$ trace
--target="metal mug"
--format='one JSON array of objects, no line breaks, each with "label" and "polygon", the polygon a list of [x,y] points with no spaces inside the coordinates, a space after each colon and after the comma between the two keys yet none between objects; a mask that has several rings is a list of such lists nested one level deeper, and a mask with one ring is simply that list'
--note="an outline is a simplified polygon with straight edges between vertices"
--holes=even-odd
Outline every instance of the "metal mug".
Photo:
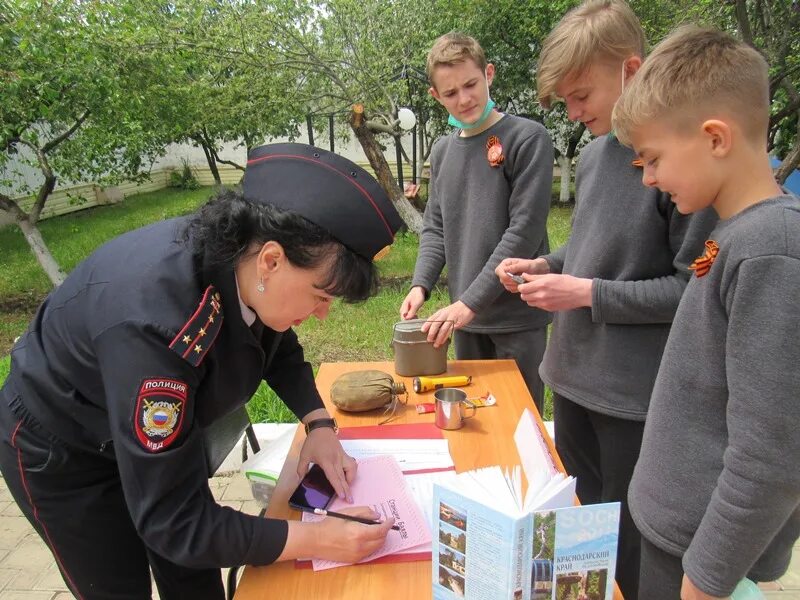
[{"label": "metal mug", "polygon": [[[435,423],[437,427],[447,430],[454,430],[459,429],[463,426],[464,420],[475,415],[476,409],[476,405],[467,399],[467,395],[465,391],[457,388],[442,388],[434,392],[435,404]],[[472,409],[471,414],[466,414],[468,407]]]}]

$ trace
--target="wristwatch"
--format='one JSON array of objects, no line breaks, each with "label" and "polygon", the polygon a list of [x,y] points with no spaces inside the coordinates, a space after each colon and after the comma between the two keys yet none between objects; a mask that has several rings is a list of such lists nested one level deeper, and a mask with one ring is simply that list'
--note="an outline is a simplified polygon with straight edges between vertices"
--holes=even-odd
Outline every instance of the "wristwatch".
[{"label": "wristwatch", "polygon": [[333,418],[321,418],[312,420],[305,424],[305,430],[306,434],[308,434],[315,429],[324,427],[328,427],[333,429],[335,434],[338,430],[338,426],[336,420]]}]

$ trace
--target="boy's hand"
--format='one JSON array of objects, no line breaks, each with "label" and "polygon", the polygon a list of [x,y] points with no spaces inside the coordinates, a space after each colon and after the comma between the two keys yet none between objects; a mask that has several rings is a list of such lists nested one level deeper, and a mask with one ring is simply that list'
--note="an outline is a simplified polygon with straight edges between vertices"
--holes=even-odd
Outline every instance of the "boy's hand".
[{"label": "boy's hand", "polygon": [[400,317],[404,320],[415,318],[419,309],[423,304],[425,300],[425,292],[421,286],[414,286],[407,295],[403,301],[400,308]]},{"label": "boy's hand", "polygon": [[468,324],[474,319],[475,313],[461,301],[456,302],[437,311],[430,317],[422,327],[422,331],[428,333],[427,341],[433,342],[435,348],[442,346],[447,340],[451,332]]},{"label": "boy's hand", "polygon": [[504,288],[508,291],[514,293],[518,292],[518,284],[506,274],[509,273],[522,276],[527,280],[524,276],[525,274],[534,275],[546,274],[549,273],[549,265],[544,258],[528,259],[506,258],[496,267],[495,272]]},{"label": "boy's hand", "polygon": [[570,275],[558,274],[547,274],[543,275],[525,276],[528,282],[518,286],[521,299],[531,306],[552,312],[568,310],[584,307],[592,307],[592,279],[578,278]]},{"label": "boy's hand", "polygon": [[680,600],[723,600],[730,597],[722,597],[712,596],[703,592],[692,583],[688,576],[684,574],[682,581]]}]

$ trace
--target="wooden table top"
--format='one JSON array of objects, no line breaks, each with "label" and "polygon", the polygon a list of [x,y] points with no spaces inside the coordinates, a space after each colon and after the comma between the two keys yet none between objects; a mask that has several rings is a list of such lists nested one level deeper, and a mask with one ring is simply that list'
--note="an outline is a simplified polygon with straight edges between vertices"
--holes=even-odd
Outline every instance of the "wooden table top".
[{"label": "wooden table top", "polygon": [[[329,599],[356,600],[386,597],[418,600],[432,597],[431,560],[425,561],[360,565],[317,572],[310,569],[297,569],[293,560],[262,567],[247,566],[237,588],[235,598],[239,600],[276,599]],[[521,464],[512,434],[525,407],[538,414],[514,360],[481,360],[476,361],[449,361],[446,375],[472,375],[472,383],[464,388],[469,397],[478,397],[490,392],[497,398],[497,406],[479,409],[475,417],[467,420],[460,430],[442,432],[448,440],[451,454],[458,472],[494,465],[511,466]],[[416,403],[433,402],[433,392],[417,393],[413,391],[412,378],[394,375],[394,362],[365,362],[359,363],[323,363],[315,382],[328,409],[342,427],[374,425],[380,421],[382,411],[371,411],[367,413],[346,413],[336,410],[330,402],[330,386],[337,377],[346,372],[364,369],[376,369],[386,372],[397,381],[404,381],[409,394],[408,405],[398,407],[398,413],[392,424],[415,423],[433,423],[434,414],[417,414]],[[305,437],[303,429],[299,428],[266,513],[270,518],[299,519],[302,513],[288,508],[288,498],[299,482],[295,470],[300,447]],[[539,424],[558,468],[563,471],[563,466],[540,419]]]}]

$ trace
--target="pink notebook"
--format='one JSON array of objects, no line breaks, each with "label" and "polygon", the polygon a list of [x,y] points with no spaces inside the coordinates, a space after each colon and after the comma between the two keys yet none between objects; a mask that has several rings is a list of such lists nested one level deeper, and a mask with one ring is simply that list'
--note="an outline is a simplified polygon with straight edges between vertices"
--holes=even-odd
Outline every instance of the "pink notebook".
[{"label": "pink notebook", "polygon": [[[423,514],[412,497],[398,463],[392,456],[381,455],[367,458],[359,462],[357,477],[351,488],[354,503],[350,504],[337,498],[328,508],[334,511],[338,511],[349,506],[370,506],[385,518],[393,516],[400,531],[390,530],[385,544],[377,551],[364,558],[361,562],[368,562],[384,556],[402,552],[431,542],[431,532]],[[314,570],[324,570],[348,564],[325,560],[312,560]],[[318,521],[325,517],[304,513],[302,517],[303,521]]]}]

